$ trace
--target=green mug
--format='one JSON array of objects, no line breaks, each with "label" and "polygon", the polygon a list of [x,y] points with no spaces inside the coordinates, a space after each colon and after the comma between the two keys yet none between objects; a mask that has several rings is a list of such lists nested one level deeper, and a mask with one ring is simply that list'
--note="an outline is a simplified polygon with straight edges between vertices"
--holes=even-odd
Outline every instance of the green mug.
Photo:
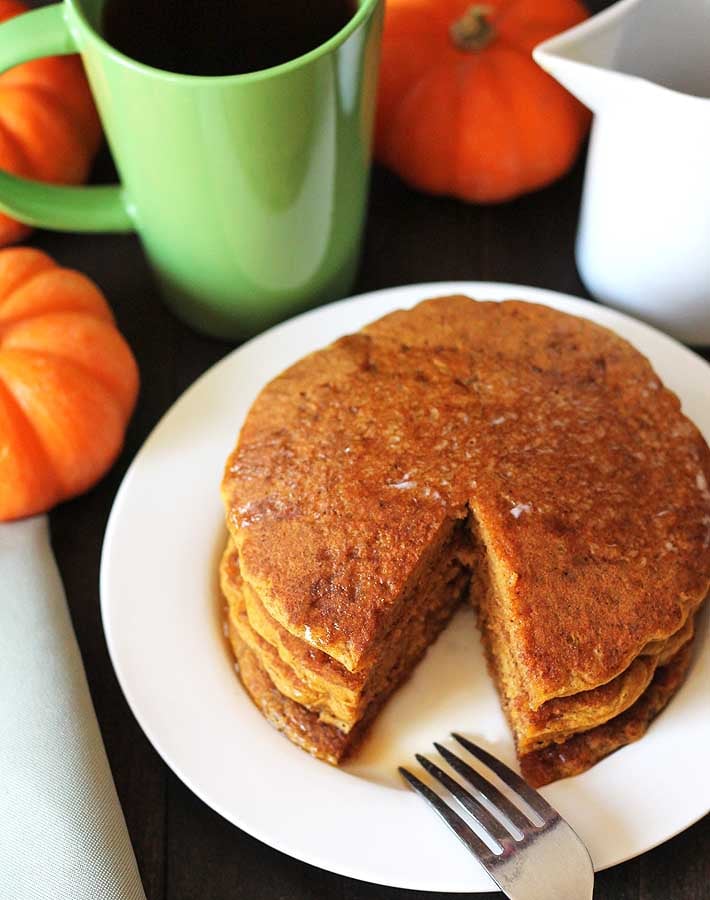
[{"label": "green mug", "polygon": [[189,76],[158,70],[123,55],[104,40],[99,29],[103,0],[68,0],[18,16],[0,27],[0,72],[39,56],[80,52],[121,181],[120,186],[55,187],[0,173],[0,209],[28,224],[69,231],[138,232],[167,304],[179,317],[198,330],[222,338],[243,337],[299,309],[346,294],[354,281],[367,199],[383,5],[383,0],[361,0],[351,20],[325,43],[306,54],[270,69],[224,77]]}]

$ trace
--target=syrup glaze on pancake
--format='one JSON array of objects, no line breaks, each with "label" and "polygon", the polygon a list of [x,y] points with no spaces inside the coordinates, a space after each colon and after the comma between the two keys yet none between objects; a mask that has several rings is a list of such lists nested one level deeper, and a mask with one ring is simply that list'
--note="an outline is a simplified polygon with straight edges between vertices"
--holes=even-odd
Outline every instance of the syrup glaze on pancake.
[{"label": "syrup glaze on pancake", "polygon": [[710,574],[710,452],[696,428],[682,415],[676,396],[662,386],[646,359],[621,338],[595,324],[536,305],[519,302],[476,303],[462,296],[427,301],[410,311],[394,313],[300,361],[268,385],[253,405],[225,471],[223,490],[229,528],[239,552],[243,575],[271,617],[290,633],[337,660],[352,673],[371,666],[421,571],[422,561],[447,520],[471,515],[496,564],[494,577],[511,625],[510,642],[515,648],[512,675],[534,711],[547,701],[604,685],[624,672],[641,652],[679,631],[707,593]]}]

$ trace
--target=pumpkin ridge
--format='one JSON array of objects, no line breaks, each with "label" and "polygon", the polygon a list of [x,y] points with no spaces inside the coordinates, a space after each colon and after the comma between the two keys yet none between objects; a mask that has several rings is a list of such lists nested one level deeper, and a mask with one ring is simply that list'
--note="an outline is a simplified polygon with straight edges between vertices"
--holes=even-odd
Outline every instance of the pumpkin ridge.
[{"label": "pumpkin ridge", "polygon": [[[521,119],[507,79],[502,75],[498,66],[500,55],[506,53],[520,54],[516,48],[500,44],[497,53],[491,55],[489,60],[492,72],[495,79],[500,97],[505,104],[508,114],[516,126],[510,131],[513,138],[510,142],[510,149],[515,155],[515,163],[514,170],[517,174],[515,190],[518,191],[522,188],[527,186],[525,177],[521,174],[529,169],[531,161],[527,158],[528,154],[524,145],[524,123]],[[530,63],[535,65],[531,58]],[[524,51],[525,57],[529,55]]]},{"label": "pumpkin ridge", "polygon": [[433,75],[442,71],[446,71],[449,67],[448,63],[443,60],[435,64],[420,72],[416,78],[412,78],[406,89],[399,96],[391,127],[393,136],[397,134],[398,120],[403,119],[402,111],[406,111],[406,103],[416,91],[420,89],[422,82],[429,80]]},{"label": "pumpkin ridge", "polygon": [[[15,352],[52,362],[59,361],[64,365],[69,365],[103,387],[110,396],[112,401],[119,411],[123,414],[123,408],[116,398],[117,390],[116,385],[112,383],[95,370],[68,356],[48,350],[42,350],[19,347],[3,351],[0,346],[0,352]],[[126,415],[130,416],[132,409],[127,410]],[[134,401],[132,407],[136,406]]]},{"label": "pumpkin ridge", "polygon": [[[58,362],[61,366],[73,371],[93,385],[97,385],[103,394],[102,401],[110,405],[118,420],[126,421],[126,416],[120,404],[116,399],[114,390],[106,387],[104,383],[94,376],[93,372],[67,358],[54,354],[38,351],[12,350],[5,351],[6,355],[16,355],[23,359],[31,358],[42,360],[47,360],[51,363]],[[47,457],[50,470],[56,483],[56,491],[53,503],[60,502],[73,496],[76,492],[76,485],[69,480],[58,476],[54,460],[34,422],[12,389],[4,379],[0,370],[0,382],[4,382],[4,386],[23,414],[37,440],[42,451],[43,458]],[[122,438],[111,454],[111,466],[121,451],[125,437],[125,427]],[[88,490],[87,486],[80,490]]]},{"label": "pumpkin ridge", "polygon": [[[65,108],[58,96],[42,85],[27,83],[23,85],[14,85],[10,88],[14,94],[20,93],[29,110],[34,107],[34,121],[38,121],[46,127],[47,123],[51,122],[54,131],[62,133],[62,143],[69,146],[69,153],[63,152],[63,158],[69,156],[78,162],[82,169],[86,168],[83,136],[72,118],[68,116]],[[49,174],[42,170],[42,163],[37,158],[46,155],[46,146],[38,146],[32,155],[27,146],[33,144],[34,140],[26,140],[21,131],[17,132],[7,118],[3,118],[3,125],[6,133],[11,135],[17,146],[22,146],[24,158],[28,161],[31,173],[43,181],[51,179],[50,183],[71,183],[81,178],[81,172],[74,171],[68,178],[66,171],[62,171],[60,177],[53,171]],[[66,169],[66,163],[59,168]]]},{"label": "pumpkin ridge", "polygon": [[[497,41],[495,49],[488,48],[485,54],[470,54],[468,64],[465,71],[467,78],[476,79],[475,70],[485,69],[486,76],[493,84],[497,102],[500,106],[504,106],[509,116],[513,119],[513,112],[507,87],[502,85],[502,80],[493,63],[493,58],[498,54],[499,41]],[[464,126],[458,129],[459,141],[459,152],[457,158],[457,168],[455,172],[455,179],[456,189],[465,193],[466,176],[471,166],[471,162],[466,160],[466,155],[471,152],[465,146],[466,130]],[[504,152],[510,157],[515,157],[515,162],[519,164],[520,156],[516,142],[511,139],[506,142]],[[509,166],[512,172],[517,172],[517,166]],[[485,178],[480,184],[486,187]],[[498,202],[508,198],[498,197]],[[512,137],[516,129],[511,129]]]},{"label": "pumpkin ridge", "polygon": [[[498,34],[497,46],[513,49],[529,58],[531,62],[534,62],[528,40],[525,35],[510,34],[506,33],[500,34]],[[559,29],[557,25],[551,21],[545,21],[541,20],[537,23],[540,33],[551,36],[558,33]],[[547,38],[542,37],[538,43]]]},{"label": "pumpkin ridge", "polygon": [[[449,190],[449,195],[454,195],[458,187],[461,171],[464,167],[463,157],[464,153],[464,128],[458,127],[457,131],[452,162],[452,175]],[[458,112],[458,121],[462,120],[464,84],[471,71],[477,69],[479,59],[475,54],[471,54],[465,65],[461,64],[457,69],[456,90],[456,104]]]},{"label": "pumpkin ridge", "polygon": [[500,4],[495,11],[495,20],[497,27],[497,31],[499,38],[501,35],[501,28],[505,30],[506,20],[519,2],[519,0],[501,0]]},{"label": "pumpkin ridge", "polygon": [[431,73],[445,67],[443,63],[438,63],[420,72],[417,77],[412,79],[405,90],[399,95],[398,102],[398,106],[403,104],[419,87],[424,79],[430,77]]},{"label": "pumpkin ridge", "polygon": [[[105,316],[99,315],[96,311],[89,309],[78,310],[71,307],[58,307],[50,310],[28,311],[21,311],[14,317],[0,322],[0,346],[7,330],[19,321],[28,321],[46,315],[64,312],[68,313],[80,311],[84,315],[89,316],[94,319],[116,325],[111,309],[106,304]],[[37,271],[24,281],[17,285],[10,293],[0,300],[0,316],[4,306],[8,304],[19,292],[23,291],[37,279],[57,270],[64,272],[76,272],[79,276],[83,274],[75,270],[62,268],[54,266]]]},{"label": "pumpkin ridge", "polygon": [[588,17],[587,8],[578,0],[563,0],[557,3],[550,9],[539,7],[547,5],[537,0],[503,0],[496,14],[496,21],[503,36],[522,52],[531,57],[533,48],[541,42],[574,26]]},{"label": "pumpkin ridge", "polygon": [[39,100],[50,106],[65,119],[76,139],[77,144],[83,150],[84,137],[83,130],[72,109],[66,103],[60,90],[52,89],[46,84],[29,81],[13,84],[13,88],[32,94]]},{"label": "pumpkin ridge", "polygon": [[32,443],[32,449],[38,458],[43,464],[43,478],[52,494],[54,499],[42,505],[47,506],[53,505],[61,495],[61,487],[46,449],[31,419],[27,414],[12,390],[6,383],[0,372],[0,391],[9,405],[13,407],[18,414]]},{"label": "pumpkin ridge", "polygon": [[[10,144],[24,164],[26,174],[32,173],[34,168],[32,161],[27,152],[23,142],[20,139],[7,124],[0,115],[0,136]],[[13,174],[23,175],[23,172],[17,172]]]},{"label": "pumpkin ridge", "polygon": [[[31,280],[36,275],[57,268],[56,264],[45,252],[33,247],[25,246],[15,249],[12,255],[13,268],[18,268],[19,272],[8,271],[5,263],[8,257],[0,251],[0,312],[7,298],[11,296],[15,290]],[[24,262],[30,262],[30,266],[26,267]],[[8,289],[5,281],[9,281],[10,285]],[[15,266],[20,260],[22,264]]]},{"label": "pumpkin ridge", "polygon": [[78,125],[83,140],[81,153],[82,157],[91,158],[98,148],[102,135],[102,130],[81,62],[74,55],[48,57],[24,63],[3,73],[0,77],[0,87],[4,90],[12,91],[29,87],[42,87],[50,94],[61,101],[63,109],[71,116]]},{"label": "pumpkin ridge", "polygon": [[[549,143],[536,139],[531,129],[529,114],[535,107],[527,106],[518,106],[517,116],[520,127],[516,131],[520,137],[519,146],[521,150],[524,165],[520,169],[522,175],[519,186],[520,190],[525,192],[545,188],[551,180],[546,163],[548,156],[552,151]],[[537,78],[545,79],[550,78],[531,58],[527,50],[521,51],[511,47],[506,52],[513,55],[525,65],[534,67]],[[549,141],[555,135],[549,128],[545,127],[544,132],[545,139]],[[509,80],[509,86],[513,83]]]}]

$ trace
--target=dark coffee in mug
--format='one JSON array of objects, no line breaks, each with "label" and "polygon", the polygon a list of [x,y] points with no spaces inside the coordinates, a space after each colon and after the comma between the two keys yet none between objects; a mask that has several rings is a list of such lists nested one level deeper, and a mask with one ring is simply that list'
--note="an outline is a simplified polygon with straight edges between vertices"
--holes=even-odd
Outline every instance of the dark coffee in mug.
[{"label": "dark coffee in mug", "polygon": [[233,75],[269,68],[300,56],[324,43],[339,31],[352,17],[357,7],[357,0],[152,0],[144,4],[136,4],[134,0],[107,0],[102,15],[102,34],[111,45],[133,59],[156,68],[184,74],[207,76]]}]

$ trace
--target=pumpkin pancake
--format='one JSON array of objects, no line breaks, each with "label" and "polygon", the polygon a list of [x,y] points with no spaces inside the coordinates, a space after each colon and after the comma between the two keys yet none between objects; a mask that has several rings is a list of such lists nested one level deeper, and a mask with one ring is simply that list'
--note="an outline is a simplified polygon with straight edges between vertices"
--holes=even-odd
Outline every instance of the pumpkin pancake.
[{"label": "pumpkin pancake", "polygon": [[[422,654],[427,608],[452,611],[466,579],[490,586],[474,597],[489,655],[496,660],[498,684],[522,755],[618,720],[647,696],[671,652],[691,637],[693,616],[710,585],[710,451],[696,428],[683,416],[677,398],[661,384],[647,360],[623,339],[595,324],[542,306],[515,301],[489,303],[448,296],[390,315],[298,362],[265,387],[250,410],[224,474],[223,491],[228,527],[240,573],[243,620],[262,643],[244,644],[262,675],[281,672],[280,686],[305,684],[320,728],[328,717],[352,733],[393,688],[388,672],[404,673]],[[446,565],[456,569],[447,597]]]}]

